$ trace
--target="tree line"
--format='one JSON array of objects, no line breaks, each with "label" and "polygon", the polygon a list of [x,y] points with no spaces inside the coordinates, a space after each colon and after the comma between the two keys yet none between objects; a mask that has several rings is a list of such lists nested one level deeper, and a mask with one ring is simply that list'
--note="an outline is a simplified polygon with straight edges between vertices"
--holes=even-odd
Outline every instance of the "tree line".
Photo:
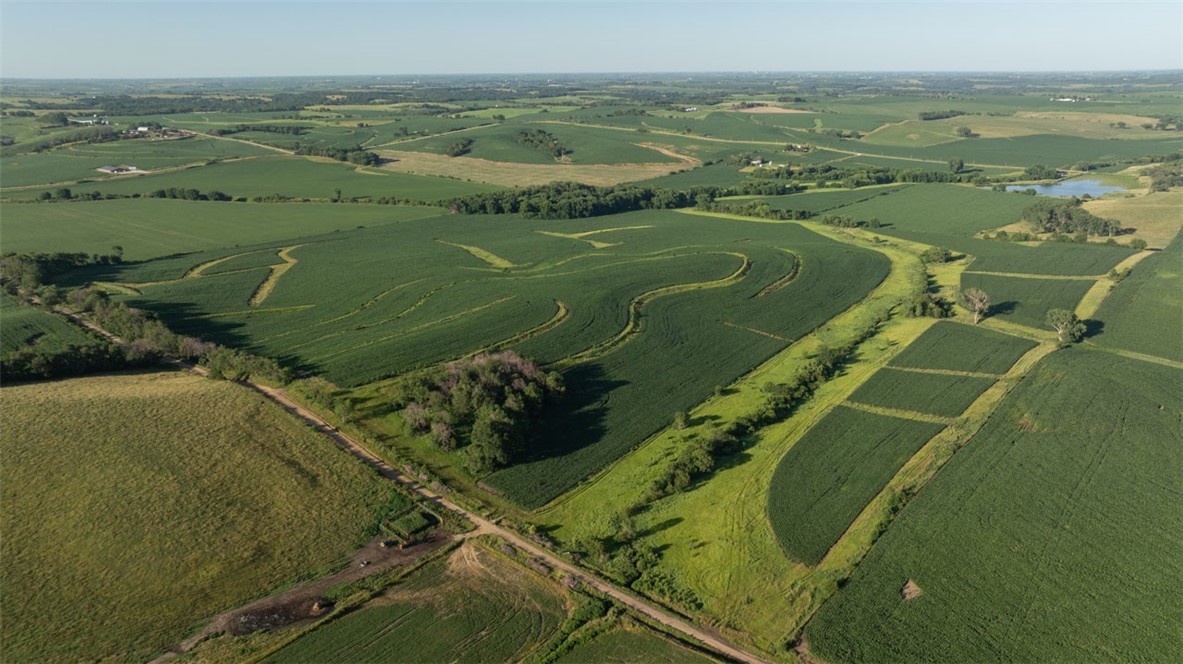
[{"label": "tree line", "polygon": [[1098,217],[1083,208],[1081,199],[1073,198],[1066,201],[1052,200],[1038,200],[1023,209],[1022,218],[1036,233],[1053,233],[1066,234],[1083,233],[1087,235],[1112,237],[1118,235],[1123,231],[1121,225],[1115,221]]},{"label": "tree line", "polygon": [[316,146],[296,144],[294,152],[299,155],[319,156],[360,165],[373,166],[381,164],[382,160],[376,153],[366,150],[360,146],[339,147],[335,146]]}]

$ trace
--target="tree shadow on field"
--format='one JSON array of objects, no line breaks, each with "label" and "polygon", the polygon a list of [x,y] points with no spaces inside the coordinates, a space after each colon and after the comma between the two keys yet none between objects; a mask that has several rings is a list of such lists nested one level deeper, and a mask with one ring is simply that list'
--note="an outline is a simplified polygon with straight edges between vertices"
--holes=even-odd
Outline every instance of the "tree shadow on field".
[{"label": "tree shadow on field", "polygon": [[536,428],[531,446],[531,453],[527,460],[534,461],[568,454],[599,441],[607,430],[605,422],[608,396],[614,390],[629,383],[625,381],[609,379],[601,366],[596,363],[576,365],[564,372],[563,377],[566,387],[566,393],[560,402],[552,407]]},{"label": "tree shadow on field", "polygon": [[1103,334],[1105,325],[1103,321],[1094,319],[1087,319],[1081,322],[1083,322],[1085,326],[1084,338],[1091,338]]},{"label": "tree shadow on field", "polygon": [[683,522],[685,520],[681,517],[674,517],[662,521],[640,531],[638,534],[643,537],[647,537],[669,529]]},{"label": "tree shadow on field", "polygon": [[992,316],[1012,314],[1017,309],[1019,302],[1011,300],[1012,301],[1006,301],[991,305],[988,310],[988,315]]}]

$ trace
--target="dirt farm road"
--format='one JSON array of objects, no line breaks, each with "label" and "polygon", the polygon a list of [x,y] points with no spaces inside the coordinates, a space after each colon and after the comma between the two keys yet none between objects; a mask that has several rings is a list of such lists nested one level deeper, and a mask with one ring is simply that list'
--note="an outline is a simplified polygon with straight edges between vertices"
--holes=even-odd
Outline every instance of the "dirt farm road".
[{"label": "dirt farm road", "polygon": [[[495,535],[550,566],[591,587],[655,621],[696,641],[732,660],[749,664],[767,664],[764,660],[729,643],[719,635],[694,625],[670,612],[647,602],[590,572],[576,567],[554,554],[496,523],[464,508],[395,468],[309,410],[289,399],[283,390],[251,382],[241,383],[258,392],[290,413],[310,424],[344,450],[371,467],[382,476],[441,508],[463,516],[475,525],[478,532]],[[97,325],[86,317],[59,309],[65,315],[75,322],[119,344],[127,342]],[[178,367],[202,376],[207,376],[206,370],[190,363],[168,358],[169,362]]]}]

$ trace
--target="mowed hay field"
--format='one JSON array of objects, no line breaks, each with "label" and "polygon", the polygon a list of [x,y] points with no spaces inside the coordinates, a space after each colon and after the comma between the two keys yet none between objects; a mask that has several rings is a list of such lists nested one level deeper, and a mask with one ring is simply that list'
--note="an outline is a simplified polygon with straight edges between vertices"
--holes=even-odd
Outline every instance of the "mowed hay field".
[{"label": "mowed hay field", "polygon": [[277,664],[293,662],[416,662],[429,663],[522,661],[553,633],[569,612],[565,596],[557,587],[523,567],[503,559],[478,545],[465,544],[445,558],[431,563],[368,604],[315,629],[263,661]]},{"label": "mowed hay field", "polygon": [[[1178,369],[1094,351],[1072,349],[1051,354],[1020,383],[971,442],[920,492],[862,562],[851,581],[818,613],[806,632],[812,652],[828,662],[1172,661],[1183,648],[1177,617],[1183,613],[1183,557],[1183,511],[1178,494],[1183,481],[1183,387]],[[905,601],[901,592],[909,580],[921,589],[921,596]]]},{"label": "mowed hay field", "polygon": [[0,633],[5,661],[149,660],[185,637],[214,615],[341,561],[360,543],[386,493],[376,475],[258,395],[241,387],[184,373],[147,373],[92,377],[3,388],[0,487],[5,572]]}]

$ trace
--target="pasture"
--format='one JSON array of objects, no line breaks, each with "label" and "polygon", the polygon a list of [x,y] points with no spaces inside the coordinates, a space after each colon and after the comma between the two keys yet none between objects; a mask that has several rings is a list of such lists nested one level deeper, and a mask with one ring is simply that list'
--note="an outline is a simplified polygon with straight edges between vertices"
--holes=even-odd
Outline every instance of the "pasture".
[{"label": "pasture", "polygon": [[529,656],[558,628],[568,611],[565,595],[547,580],[477,545],[465,544],[445,558],[430,563],[367,604],[331,620],[268,657],[264,662],[388,662],[392,661],[457,662],[521,661]]},{"label": "pasture", "polygon": [[807,432],[780,461],[768,490],[768,517],[779,541],[789,556],[809,565],[816,565],[872,498],[879,492],[906,461],[944,427],[939,424],[874,414],[839,405]]},{"label": "pasture", "polygon": [[0,468],[5,586],[0,602],[5,618],[0,627],[6,659],[16,660],[149,660],[189,634],[212,615],[339,563],[359,545],[386,495],[378,477],[258,395],[238,386],[180,373],[138,373],[3,387],[3,463]]},{"label": "pasture", "polygon": [[[959,452],[913,501],[870,552],[847,585],[820,610],[806,632],[812,651],[829,662],[896,661],[1055,661],[1169,660],[1183,645],[1172,618],[1183,612],[1183,601],[1175,590],[1183,580],[1183,566],[1177,552],[1183,544],[1183,515],[1176,496],[1183,466],[1183,394],[1177,369],[1101,353],[1075,349],[1056,353],[1044,360],[1002,404],[970,446]],[[900,592],[909,580],[921,589],[921,596],[906,601]]]}]

